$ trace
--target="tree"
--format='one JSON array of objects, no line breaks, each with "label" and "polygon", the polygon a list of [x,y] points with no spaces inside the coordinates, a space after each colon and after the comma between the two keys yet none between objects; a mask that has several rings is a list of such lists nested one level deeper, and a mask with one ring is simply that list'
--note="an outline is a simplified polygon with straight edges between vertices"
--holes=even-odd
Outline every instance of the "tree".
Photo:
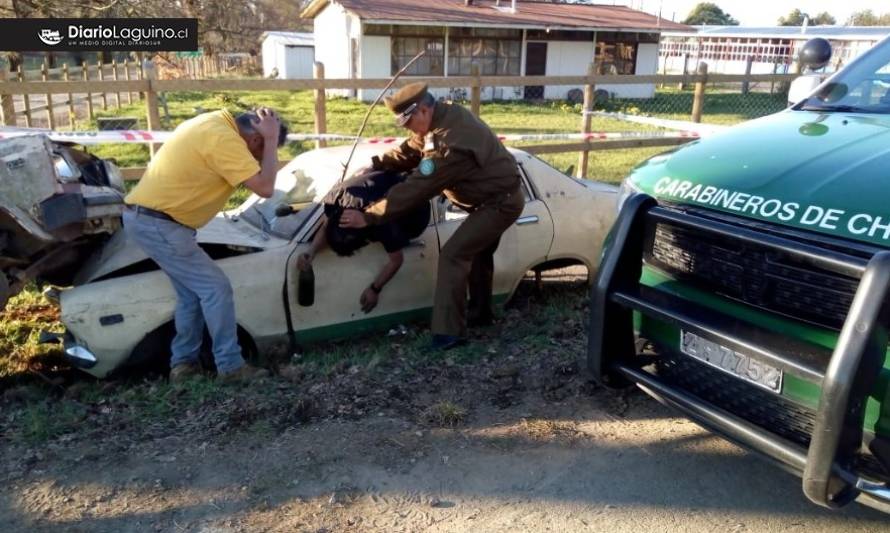
[{"label": "tree", "polygon": [[878,16],[870,9],[866,9],[860,11],[854,12],[847,21],[847,25],[854,26],[890,26],[890,13],[886,13],[882,15]]},{"label": "tree", "polygon": [[692,25],[739,25],[739,22],[715,4],[710,2],[701,2],[695,6],[683,22],[683,24]]},{"label": "tree", "polygon": [[823,12],[814,17],[810,19],[810,23],[814,25],[836,25],[837,23],[836,19],[831,15],[827,12]]},{"label": "tree", "polygon": [[786,16],[778,18],[778,25],[783,26],[802,26],[805,19],[809,19],[809,24],[814,25],[832,25],[836,24],[836,19],[827,12],[823,12],[814,17],[798,9],[794,9]]}]

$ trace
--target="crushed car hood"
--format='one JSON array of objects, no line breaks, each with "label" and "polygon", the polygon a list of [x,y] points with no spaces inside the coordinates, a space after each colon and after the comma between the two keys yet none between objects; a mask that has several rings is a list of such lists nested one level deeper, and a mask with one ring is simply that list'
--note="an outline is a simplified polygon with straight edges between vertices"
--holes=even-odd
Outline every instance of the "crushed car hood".
[{"label": "crushed car hood", "polygon": [[[197,232],[196,239],[199,243],[225,245],[242,248],[252,252],[285,245],[287,241],[264,234],[249,224],[239,219],[220,214]],[[126,231],[117,231],[99,252],[91,257],[82,267],[75,280],[76,285],[96,280],[116,271],[138,263],[148,258],[139,245],[126,237]]]},{"label": "crushed car hood", "polygon": [[630,177],[633,186],[664,201],[710,208],[741,216],[885,246],[890,245],[890,210],[887,200],[890,191],[890,116],[874,114],[822,113],[799,111],[786,111],[739,125],[649,160],[635,168]]}]

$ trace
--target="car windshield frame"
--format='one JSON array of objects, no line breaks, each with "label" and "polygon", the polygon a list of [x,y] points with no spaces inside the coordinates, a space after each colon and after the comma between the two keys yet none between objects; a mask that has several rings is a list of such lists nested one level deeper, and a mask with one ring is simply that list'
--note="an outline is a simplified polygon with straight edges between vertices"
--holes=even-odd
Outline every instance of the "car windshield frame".
[{"label": "car windshield frame", "polygon": [[[319,165],[311,160],[304,161],[297,157],[279,171],[276,177],[276,185],[272,197],[266,198],[253,194],[237,208],[229,212],[263,232],[272,236],[290,241],[301,238],[304,229],[313,222],[322,198],[330,188],[330,184],[336,183],[342,171],[334,165]],[[279,216],[275,212],[281,205],[298,205],[299,208],[288,214]]]},{"label": "car windshield frame", "polygon": [[823,83],[808,97],[791,108],[797,111],[815,111],[823,113],[856,113],[890,115],[890,36],[881,41]]}]

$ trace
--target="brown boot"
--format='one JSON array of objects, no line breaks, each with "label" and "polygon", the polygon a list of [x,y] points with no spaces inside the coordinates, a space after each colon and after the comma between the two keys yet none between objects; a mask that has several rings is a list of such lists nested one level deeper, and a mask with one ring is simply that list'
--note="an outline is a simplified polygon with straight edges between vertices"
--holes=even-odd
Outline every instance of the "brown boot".
[{"label": "brown boot", "polygon": [[218,381],[224,384],[247,383],[253,381],[261,380],[269,376],[268,370],[261,368],[250,366],[246,364],[234,371],[226,374],[218,374]]},{"label": "brown boot", "polygon": [[202,375],[202,373],[198,365],[193,363],[185,363],[174,366],[170,371],[169,376],[170,383],[181,383]]}]

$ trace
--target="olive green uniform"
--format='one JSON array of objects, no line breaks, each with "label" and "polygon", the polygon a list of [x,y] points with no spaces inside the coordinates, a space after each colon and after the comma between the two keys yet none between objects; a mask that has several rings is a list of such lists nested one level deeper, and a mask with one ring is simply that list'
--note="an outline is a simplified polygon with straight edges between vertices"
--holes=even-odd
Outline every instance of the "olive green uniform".
[{"label": "olive green uniform", "polygon": [[466,333],[466,302],[468,278],[470,282],[471,304],[483,313],[490,309],[493,269],[493,256],[501,235],[521,214],[524,205],[516,161],[488,126],[463,107],[440,102],[435,105],[430,131],[425,137],[413,135],[398,147],[372,160],[375,170],[412,171],[406,180],[390,189],[386,198],[366,209],[365,217],[369,224],[378,224],[399,216],[441,193],[454,203],[470,213],[440,251],[431,333],[463,337]]}]

